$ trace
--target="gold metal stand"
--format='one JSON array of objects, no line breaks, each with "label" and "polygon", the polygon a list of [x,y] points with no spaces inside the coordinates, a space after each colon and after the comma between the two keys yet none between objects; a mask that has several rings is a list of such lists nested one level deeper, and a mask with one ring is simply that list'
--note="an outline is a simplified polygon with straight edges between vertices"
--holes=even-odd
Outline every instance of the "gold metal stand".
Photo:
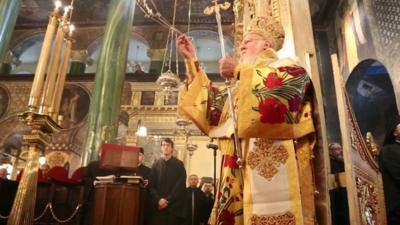
[{"label": "gold metal stand", "polygon": [[47,115],[43,115],[28,111],[19,115],[19,118],[32,128],[31,133],[23,136],[23,147],[28,149],[28,160],[21,179],[10,215],[8,221],[7,225],[32,225],[34,222],[34,213],[36,197],[38,175],[39,163],[39,158],[46,145],[48,145],[51,133],[57,132],[61,127]]}]

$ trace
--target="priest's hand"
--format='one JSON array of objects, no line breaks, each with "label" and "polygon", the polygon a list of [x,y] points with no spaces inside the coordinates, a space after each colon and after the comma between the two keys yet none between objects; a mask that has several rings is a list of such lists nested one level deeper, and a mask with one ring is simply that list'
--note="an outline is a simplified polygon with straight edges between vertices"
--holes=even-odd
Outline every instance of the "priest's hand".
[{"label": "priest's hand", "polygon": [[166,199],[162,198],[161,198],[158,203],[158,209],[160,210],[165,208],[168,207],[168,201]]},{"label": "priest's hand", "polygon": [[239,63],[240,62],[236,59],[229,56],[226,56],[219,60],[219,65],[220,73],[223,78],[232,78],[234,74],[234,71],[237,66]]},{"label": "priest's hand", "polygon": [[196,57],[196,52],[192,43],[186,35],[180,35],[177,40],[176,45],[177,48],[179,52],[184,58],[188,60],[197,58]]}]

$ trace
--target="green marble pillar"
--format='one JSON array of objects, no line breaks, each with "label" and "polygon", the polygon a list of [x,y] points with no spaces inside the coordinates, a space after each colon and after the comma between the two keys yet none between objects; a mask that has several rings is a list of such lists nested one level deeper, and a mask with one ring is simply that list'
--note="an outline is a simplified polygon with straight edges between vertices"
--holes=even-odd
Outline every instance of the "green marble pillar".
[{"label": "green marble pillar", "polygon": [[89,112],[88,123],[88,132],[82,150],[82,162],[85,166],[89,162],[98,159],[98,153],[103,142],[113,143],[116,137],[118,126],[118,117],[120,110],[120,104],[127,60],[127,54],[135,7],[135,0],[112,0],[109,4],[109,9],[103,44],[100,55],[95,78],[95,84]]},{"label": "green marble pillar", "polygon": [[3,63],[5,55],[6,55],[8,48],[9,42],[11,38],[16,21],[19,11],[21,7],[22,0],[1,0],[0,3],[0,64]]},{"label": "green marble pillar", "polygon": [[70,66],[70,70],[69,74],[74,75],[81,75],[85,73],[86,65],[85,63],[74,61],[72,61]]}]

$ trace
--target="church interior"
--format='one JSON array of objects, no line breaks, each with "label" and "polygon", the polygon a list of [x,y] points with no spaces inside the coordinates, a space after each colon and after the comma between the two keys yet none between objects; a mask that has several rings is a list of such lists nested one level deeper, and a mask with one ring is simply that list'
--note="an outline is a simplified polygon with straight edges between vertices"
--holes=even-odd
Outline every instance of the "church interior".
[{"label": "church interior", "polygon": [[[62,0],[63,7],[57,8],[54,0],[2,0],[0,4],[0,130],[0,168],[6,169],[7,179],[16,182],[8,185],[0,183],[0,224],[10,224],[18,220],[22,211],[10,211],[19,200],[21,210],[31,210],[30,222],[14,224],[80,224],[78,218],[82,194],[77,177],[84,166],[97,159],[102,143],[111,143],[122,146],[141,146],[144,150],[144,165],[150,167],[162,154],[160,146],[164,138],[171,138],[175,142],[174,155],[183,162],[187,175],[196,174],[202,182],[213,182],[215,170],[218,180],[222,154],[207,146],[212,140],[189,120],[178,116],[178,96],[185,79],[185,61],[176,51],[175,42],[179,34],[186,34],[194,41],[201,69],[205,71],[212,82],[218,85],[225,85],[219,73],[219,66],[221,42],[215,14],[204,14],[204,8],[225,1],[192,0]],[[278,52],[279,57],[295,58],[309,73],[314,87],[314,114],[317,133],[316,142],[312,156],[314,173],[315,217],[312,222],[304,220],[302,224],[334,225],[329,193],[333,179],[347,188],[349,224],[354,225],[386,224],[382,182],[377,156],[384,143],[387,124],[391,117],[399,115],[400,93],[400,1],[394,0],[225,0],[231,7],[220,11],[220,20],[226,55],[237,56],[243,32],[251,17],[262,16],[271,8],[277,9],[286,37],[283,48]],[[28,179],[32,170],[39,168],[38,159],[51,168],[64,168],[63,178],[65,182],[77,181],[71,187],[58,183],[35,184],[31,189],[33,180]],[[340,143],[343,147],[345,171],[337,177],[330,173],[329,143]],[[21,186],[25,185],[25,197],[32,193],[38,196],[31,201],[16,194],[19,181]],[[59,76],[53,80],[50,75],[53,65]],[[57,28],[54,24],[57,19],[65,23],[63,28]],[[67,10],[63,6],[72,6],[64,16],[59,12]],[[58,37],[58,30],[65,33],[65,37]],[[26,172],[26,178],[21,179],[21,170]],[[48,201],[53,201],[54,209],[48,206]],[[124,3],[132,9],[120,8]]]}]

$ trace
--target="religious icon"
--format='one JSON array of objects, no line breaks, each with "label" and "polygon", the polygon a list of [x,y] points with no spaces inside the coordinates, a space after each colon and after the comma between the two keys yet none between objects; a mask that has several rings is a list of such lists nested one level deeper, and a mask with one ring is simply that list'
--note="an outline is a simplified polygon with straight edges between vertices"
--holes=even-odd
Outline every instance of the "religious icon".
[{"label": "religious icon", "polygon": [[88,93],[81,87],[77,85],[66,85],[64,89],[63,95],[60,108],[60,114],[62,117],[62,121],[61,126],[65,129],[73,128],[81,122],[86,116],[89,110],[90,98]]}]

